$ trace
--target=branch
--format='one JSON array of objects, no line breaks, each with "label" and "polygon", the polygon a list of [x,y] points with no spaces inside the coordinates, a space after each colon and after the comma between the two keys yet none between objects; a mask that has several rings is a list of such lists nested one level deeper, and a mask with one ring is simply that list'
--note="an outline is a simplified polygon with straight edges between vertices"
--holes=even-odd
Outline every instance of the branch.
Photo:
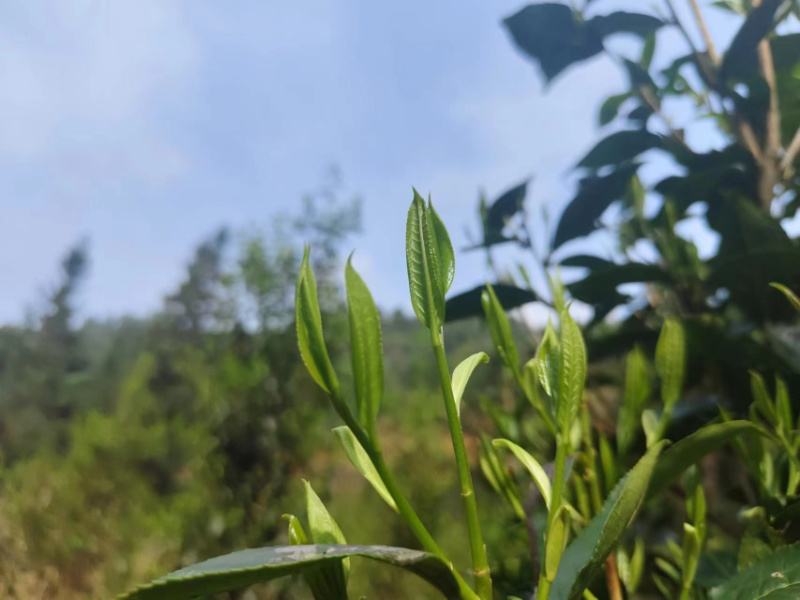
[{"label": "branch", "polygon": [[690,0],[690,3],[695,20],[703,38],[710,58],[716,65],[719,61],[719,56],[716,51],[715,46],[708,30],[706,23],[699,6],[696,0]]},{"label": "branch", "polygon": [[[770,91],[770,103],[766,118],[766,130],[763,153],[764,159],[759,187],[762,206],[768,210],[774,196],[774,189],[779,179],[778,164],[779,156],[782,150],[780,124],[780,113],[773,58],[769,40],[765,38],[759,44],[757,49],[760,73],[767,83]],[[752,2],[754,6],[760,5],[760,0]]]},{"label": "branch", "polygon": [[800,150],[800,127],[796,132],[787,150],[780,163],[780,167],[781,171],[786,171],[791,166]]}]

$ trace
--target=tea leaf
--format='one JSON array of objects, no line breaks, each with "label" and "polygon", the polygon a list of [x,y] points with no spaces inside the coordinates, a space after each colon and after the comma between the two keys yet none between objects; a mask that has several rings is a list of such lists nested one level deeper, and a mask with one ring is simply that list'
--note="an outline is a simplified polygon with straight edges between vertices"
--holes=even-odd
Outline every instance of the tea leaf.
[{"label": "tea leaf", "polygon": [[406,228],[406,251],[407,267],[412,306],[419,320],[429,329],[438,329],[443,324],[445,309],[442,276],[442,263],[438,262],[439,249],[433,225],[433,220],[421,196],[414,189],[414,199],[408,212]]},{"label": "tea leaf", "polygon": [[[315,600],[325,600],[339,598],[343,600],[347,600],[346,596],[342,597],[337,589],[331,587],[331,582],[327,575],[326,570],[333,566],[326,563],[322,563],[317,566],[306,569],[303,573],[303,577],[310,589]],[[300,522],[295,516],[286,514],[282,516],[289,521],[288,529],[289,541],[292,546],[299,545],[308,545],[309,543],[307,536]]]},{"label": "tea leaf", "polygon": [[545,576],[547,580],[551,582],[555,579],[559,565],[560,560],[568,539],[570,524],[570,514],[566,505],[562,505],[557,512],[547,534],[545,542]]},{"label": "tea leaf", "polygon": [[306,246],[297,284],[295,308],[298,342],[304,364],[314,380],[328,393],[337,394],[339,389],[339,384],[328,354],[323,335],[322,324],[315,279],[309,264],[310,249]]},{"label": "tea leaf", "polygon": [[353,465],[367,480],[386,503],[396,512],[399,512],[394,500],[379,475],[368,455],[348,426],[342,426],[333,429],[334,433],[340,442],[348,458]]},{"label": "tea leaf", "polygon": [[708,454],[718,449],[728,442],[734,440],[737,436],[750,432],[758,432],[758,427],[749,421],[740,420],[725,422],[704,427],[675,444],[665,452],[659,461],[653,477],[653,484],[648,495],[652,497],[656,495],[677,478],[688,468],[699,461]]},{"label": "tea leaf", "polygon": [[449,566],[432,554],[414,550],[382,546],[336,545],[300,545],[296,546],[280,546],[245,550],[214,558],[185,568],[146,584],[127,594],[120,596],[120,600],[187,600],[240,589],[251,585],[302,572],[323,565],[339,562],[346,557],[361,556],[400,567],[421,577],[433,585],[449,600],[460,600],[458,584]]},{"label": "tea leaf", "polygon": [[[309,521],[311,541],[315,544],[347,544],[341,530],[311,486],[309,482],[304,480],[306,496],[307,517]],[[346,589],[349,572],[349,559],[344,559],[340,565],[328,565],[323,568],[323,573],[331,588],[340,592],[343,598],[347,598]]]},{"label": "tea leaf", "polygon": [[521,504],[517,487],[509,472],[501,462],[497,451],[489,437],[481,432],[480,437],[480,444],[479,459],[481,470],[493,489],[499,494],[503,496],[512,508],[516,515],[521,520],[525,518],[525,513]]},{"label": "tea leaf", "polygon": [[429,196],[428,207],[428,212],[432,227],[435,236],[437,253],[437,262],[440,268],[440,280],[442,283],[442,294],[445,295],[449,290],[455,277],[455,259],[453,247],[447,230],[445,226],[432,204]]},{"label": "tea leaf", "polygon": [[767,389],[764,381],[760,374],[752,370],[750,371],[751,379],[751,391],[754,399],[754,403],[763,418],[770,424],[774,426],[778,426],[778,417],[775,407]]},{"label": "tea leaf", "polygon": [[619,131],[611,134],[596,144],[578,164],[578,167],[593,168],[619,164],[633,159],[643,152],[660,147],[662,143],[662,136],[643,130],[631,130],[627,131]]},{"label": "tea leaf", "polygon": [[800,311],[800,298],[790,289],[786,286],[778,283],[770,283],[770,286],[782,292],[792,304],[796,310]]},{"label": "tea leaf", "polygon": [[646,402],[650,394],[650,385],[648,361],[641,349],[637,347],[627,355],[625,377],[624,396],[617,425],[617,440],[619,455],[624,456],[632,444],[634,436],[638,430],[638,425]]},{"label": "tea leaf", "polygon": [[599,116],[599,123],[601,126],[606,125],[611,122],[617,117],[620,108],[624,102],[634,95],[630,92],[627,92],[610,96],[605,100],[601,106]]},{"label": "tea leaf", "polygon": [[515,456],[523,465],[531,475],[545,502],[546,507],[550,510],[550,505],[552,493],[552,486],[549,477],[543,468],[537,460],[521,447],[508,440],[502,439],[497,439],[492,442],[494,447],[499,448],[503,447],[511,451]]},{"label": "tea leaf", "polygon": [[658,457],[666,442],[660,442],[652,447],[629,472],[625,474],[607,499],[603,508],[576,537],[563,554],[556,578],[550,591],[550,599],[555,600],[577,600],[602,568],[603,563],[635,516],[645,497]]},{"label": "tea leaf", "polygon": [[754,564],[712,591],[711,598],[722,600],[790,600],[797,597],[800,587],[800,543],[796,543],[778,550],[770,556]]},{"label": "tea leaf", "polygon": [[658,341],[656,351],[656,369],[661,379],[662,400],[666,408],[671,408],[679,399],[683,385],[685,368],[685,336],[683,327],[679,321],[672,319],[667,319],[664,323]]},{"label": "tea leaf", "polygon": [[486,288],[480,297],[492,339],[504,364],[513,369],[518,368],[519,360],[518,353],[513,338],[510,322],[491,285],[487,283]]},{"label": "tea leaf", "polygon": [[376,420],[384,388],[384,375],[380,315],[368,288],[351,264],[352,254],[347,263],[345,273],[349,314],[351,354],[357,404],[361,423],[371,432]]},{"label": "tea leaf", "polygon": [[489,362],[489,356],[483,352],[478,352],[463,360],[454,370],[452,376],[452,385],[453,393],[457,409],[460,415],[460,406],[462,397],[468,381],[472,373],[479,364]]},{"label": "tea leaf", "polygon": [[570,316],[566,309],[561,314],[560,356],[559,367],[559,389],[556,408],[557,412],[557,423],[562,432],[568,432],[577,415],[582,402],[583,389],[586,376],[587,364],[586,350],[580,329]]},{"label": "tea leaf", "polygon": [[559,351],[559,341],[550,321],[547,325],[535,358],[538,376],[541,384],[547,394],[553,401],[554,406],[557,401],[559,381],[560,358]]}]

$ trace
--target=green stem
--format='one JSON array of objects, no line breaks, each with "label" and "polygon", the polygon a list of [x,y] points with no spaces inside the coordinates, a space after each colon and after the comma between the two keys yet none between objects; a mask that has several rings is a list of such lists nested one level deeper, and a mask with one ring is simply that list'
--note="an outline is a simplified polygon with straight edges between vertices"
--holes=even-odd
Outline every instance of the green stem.
[{"label": "green stem", "polygon": [[477,596],[436,542],[423,523],[398,485],[390,469],[384,460],[382,451],[375,435],[367,432],[356,419],[348,406],[338,394],[331,396],[332,403],[336,411],[353,433],[370,458],[377,472],[395,503],[399,513],[423,548],[426,551],[436,556],[448,565],[458,583],[463,600],[479,600]]},{"label": "green stem", "polygon": [[[565,469],[567,454],[567,447],[568,443],[567,436],[562,432],[556,436],[556,447],[555,466],[552,495],[545,534],[545,548],[547,543],[547,539],[551,530],[553,522],[562,502],[563,492],[565,484]],[[551,583],[546,577],[545,568],[540,574],[536,598],[539,600],[548,600],[549,596]]]},{"label": "green stem", "polygon": [[658,428],[654,439],[652,443],[655,444],[663,439],[670,421],[671,421],[672,410],[673,406],[666,406],[666,404],[659,420]]},{"label": "green stem", "polygon": [[476,588],[479,596],[483,600],[492,600],[492,583],[486,550],[481,534],[476,499],[460,420],[452,389],[450,374],[444,349],[442,331],[431,329],[431,338],[438,369],[452,441],[461,487],[461,493],[465,508]]}]

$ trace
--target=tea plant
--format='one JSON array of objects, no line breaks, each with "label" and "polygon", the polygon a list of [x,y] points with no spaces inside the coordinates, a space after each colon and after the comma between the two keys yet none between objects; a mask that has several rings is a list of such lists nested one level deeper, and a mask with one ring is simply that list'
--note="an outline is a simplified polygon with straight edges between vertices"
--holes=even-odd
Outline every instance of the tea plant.
[{"label": "tea plant", "polygon": [[[305,482],[308,534],[298,517],[287,515],[290,545],[239,551],[193,565],[151,582],[123,597],[136,600],[193,598],[233,590],[287,575],[302,574],[316,600],[346,600],[351,556],[360,556],[387,563],[422,577],[448,599],[487,600],[493,597],[491,572],[478,518],[478,508],[460,418],[462,397],[472,371],[489,358],[481,352],[467,358],[450,373],[444,351],[445,296],[454,277],[455,261],[448,233],[432,205],[415,193],[407,219],[406,250],[409,284],[414,313],[429,331],[460,482],[472,559],[471,569],[465,577],[431,535],[384,460],[376,423],[382,397],[384,372],[379,314],[367,287],[348,260],[346,278],[354,388],[352,395],[343,391],[325,345],[315,280],[306,250],[297,283],[296,304],[297,335],[302,358],[311,376],[327,395],[344,425],[334,431],[352,463],[411,530],[423,550],[346,544],[345,536],[309,483]],[[756,409],[768,422],[728,421],[705,427],[669,448],[663,437],[683,381],[684,345],[681,325],[666,321],[655,360],[661,380],[663,406],[659,414],[643,407],[648,394],[643,373],[644,356],[634,353],[629,358],[625,408],[620,423],[620,448],[627,448],[638,431],[634,424],[641,418],[649,447],[632,468],[619,477],[623,461],[602,438],[595,437],[583,401],[587,359],[582,334],[565,306],[561,307],[558,330],[549,325],[535,356],[521,367],[509,320],[490,285],[481,297],[497,351],[555,440],[555,455],[552,478],[536,458],[514,442],[502,439],[483,444],[481,464],[491,483],[522,518],[525,514],[515,487],[496,450],[509,449],[531,474],[547,516],[542,533],[543,551],[532,558],[538,573],[537,599],[564,600],[595,597],[589,589],[604,569],[610,597],[621,598],[620,579],[632,592],[643,575],[642,541],[637,540],[632,558],[619,561],[613,552],[645,501],[656,496],[702,457],[745,433],[756,433],[763,442],[796,449],[799,442],[783,393],[774,403],[765,393],[759,397]],[[712,592],[714,598],[783,598],[800,587],[800,547],[794,545],[777,550],[766,544],[738,575]],[[665,558],[660,562],[679,584],[681,600],[695,597],[694,580],[706,535],[706,503],[696,469],[687,475],[687,518],[683,530],[683,545],[673,565]],[[785,499],[797,490],[797,453],[790,457]],[[775,473],[781,469],[774,454],[764,453],[758,459]],[[755,595],[744,595],[738,582],[744,577]],[[672,598],[670,583],[658,578],[665,597]],[[796,503],[788,520],[796,519]]]}]

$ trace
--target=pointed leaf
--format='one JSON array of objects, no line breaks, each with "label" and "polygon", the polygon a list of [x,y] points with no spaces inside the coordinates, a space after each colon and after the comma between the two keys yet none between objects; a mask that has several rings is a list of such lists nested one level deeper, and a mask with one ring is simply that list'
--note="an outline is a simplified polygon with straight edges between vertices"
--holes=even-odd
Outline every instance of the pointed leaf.
[{"label": "pointed leaf", "polygon": [[511,451],[529,472],[533,479],[543,498],[549,511],[552,494],[552,488],[550,479],[544,469],[537,460],[521,447],[508,440],[502,439],[495,439],[492,443],[495,448],[505,448]]},{"label": "pointed leaf", "polygon": [[661,380],[661,395],[665,407],[672,407],[679,400],[683,386],[685,369],[685,336],[682,324],[678,320],[668,319],[664,321],[658,341],[656,351],[656,369]]},{"label": "pointed leaf", "polygon": [[525,518],[525,513],[520,500],[519,492],[515,483],[507,469],[501,462],[497,450],[493,445],[491,440],[485,433],[480,433],[480,444],[479,459],[481,470],[492,488],[499,494],[504,497],[511,507],[517,517],[521,520]]},{"label": "pointed leaf", "polygon": [[602,568],[603,563],[635,516],[645,497],[659,455],[664,446],[664,441],[652,447],[633,468],[620,481],[606,500],[603,508],[576,537],[564,552],[557,575],[550,592],[550,599],[555,600],[577,600]]},{"label": "pointed leaf", "polygon": [[[310,567],[303,572],[303,577],[311,590],[315,600],[328,600],[339,597],[339,591],[330,587],[330,582],[327,576],[326,568],[331,566],[325,563],[321,563],[314,567]],[[309,544],[308,538],[300,522],[295,516],[286,514],[282,516],[289,521],[288,531],[290,544],[291,546],[299,545],[304,546]],[[347,600],[345,595],[343,600]],[[337,568],[335,564],[333,568]]]},{"label": "pointed leaf", "polygon": [[521,183],[506,191],[494,201],[487,211],[486,222],[486,231],[494,233],[499,233],[504,229],[508,221],[524,209],[524,203],[527,193],[527,188],[530,180],[527,179]]},{"label": "pointed leaf", "polygon": [[617,425],[617,442],[620,456],[624,456],[630,447],[638,428],[642,412],[650,394],[649,368],[647,358],[638,346],[628,354],[626,361],[624,396]]},{"label": "pointed leaf", "polygon": [[438,247],[433,229],[433,221],[422,197],[414,189],[414,198],[408,213],[406,229],[406,250],[407,268],[412,305],[419,320],[429,329],[438,329],[444,321],[444,293],[441,278],[442,273],[441,264],[437,261]]},{"label": "pointed leaf", "polygon": [[628,161],[649,150],[660,147],[662,143],[662,137],[645,130],[631,130],[629,131],[619,131],[611,134],[596,144],[582,160],[578,163],[578,167],[590,168],[594,169],[610,165],[616,165]]},{"label": "pointed leaf", "polygon": [[349,556],[361,556],[396,566],[416,574],[432,584],[449,600],[457,600],[461,598],[458,585],[448,565],[433,555],[420,551],[382,546],[330,545],[303,545],[299,546],[280,546],[245,550],[214,558],[185,568],[146,584],[127,594],[120,596],[121,600],[187,600],[240,589],[251,585],[302,572],[321,565],[339,562]]},{"label": "pointed leaf", "polygon": [[454,370],[452,376],[452,387],[457,409],[460,415],[460,406],[462,397],[468,381],[472,373],[479,364],[489,362],[489,356],[483,352],[478,352],[463,360]]},{"label": "pointed leaf", "polygon": [[789,600],[799,597],[800,589],[800,543],[796,543],[790,546],[783,547],[770,556],[745,569],[722,585],[712,590],[711,598],[715,600]]},{"label": "pointed leaf", "polygon": [[576,418],[582,402],[583,390],[586,376],[587,364],[586,349],[580,329],[569,314],[568,310],[561,312],[561,331],[559,348],[560,352],[559,371],[559,389],[556,408],[558,425],[562,432],[568,432]]},{"label": "pointed leaf", "polygon": [[800,300],[794,292],[786,286],[778,283],[770,283],[770,286],[782,292],[791,303],[796,310],[800,311]]},{"label": "pointed leaf", "polygon": [[637,35],[644,38],[658,30],[665,23],[660,19],[649,15],[622,11],[618,11],[605,15],[597,16],[591,19],[587,22],[587,26],[597,32],[603,37],[620,33],[629,33]]},{"label": "pointed leaf", "polygon": [[379,475],[367,453],[352,432],[348,426],[342,426],[333,429],[334,433],[340,442],[349,460],[373,487],[385,502],[396,512],[399,512],[396,504],[388,490]]},{"label": "pointed leaf", "polygon": [[561,505],[557,511],[550,528],[546,536],[545,545],[545,576],[548,581],[552,583],[555,579],[561,558],[569,536],[570,520],[570,513],[566,505]]},{"label": "pointed leaf", "polygon": [[758,433],[758,427],[749,421],[737,420],[706,426],[676,443],[663,454],[659,461],[654,474],[649,496],[654,497],[692,465],[697,463],[708,454],[718,449],[738,436],[747,433]]},{"label": "pointed leaf", "polygon": [[740,76],[742,67],[755,63],[756,49],[758,45],[773,28],[775,13],[783,0],[763,0],[758,6],[754,7],[739,30],[736,34],[724,56],[720,70],[720,76],[723,81],[729,78]]},{"label": "pointed leaf", "polygon": [[322,324],[315,279],[309,264],[310,249],[306,246],[296,288],[296,298],[295,307],[298,342],[304,364],[314,380],[327,392],[333,394],[338,394],[339,384],[328,354],[323,335]]},{"label": "pointed leaf", "polygon": [[[306,495],[307,516],[309,523],[311,541],[315,544],[347,544],[344,536],[338,525],[311,486],[309,482],[304,480]],[[323,567],[322,572],[331,589],[336,590],[343,598],[347,597],[346,588],[349,572],[349,559],[344,559],[341,565],[327,565]]]},{"label": "pointed leaf", "polygon": [[491,284],[487,284],[481,296],[481,301],[487,320],[492,339],[504,364],[514,369],[518,368],[519,356],[513,338],[510,322]]},{"label": "pointed leaf", "polygon": [[384,373],[380,315],[368,288],[351,264],[352,254],[346,265],[346,283],[349,312],[351,355],[357,404],[361,423],[370,431],[373,427],[377,416],[384,387]]},{"label": "pointed leaf", "polygon": [[428,211],[436,241],[438,261],[440,268],[440,280],[442,284],[443,295],[449,291],[455,276],[455,260],[453,247],[447,229],[438,214],[435,210],[429,198],[428,205]]},{"label": "pointed leaf", "polygon": [[601,106],[599,116],[599,124],[602,126],[606,125],[613,121],[617,116],[622,105],[625,101],[632,97],[632,92],[626,92],[620,94],[612,95],[605,100]]}]

